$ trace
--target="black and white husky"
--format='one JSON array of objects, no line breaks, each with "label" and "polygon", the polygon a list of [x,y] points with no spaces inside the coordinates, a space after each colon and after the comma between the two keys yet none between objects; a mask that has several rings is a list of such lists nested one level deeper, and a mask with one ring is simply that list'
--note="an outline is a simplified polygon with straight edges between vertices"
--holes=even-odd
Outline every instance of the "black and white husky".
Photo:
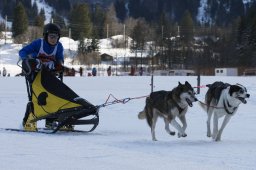
[{"label": "black and white husky", "polygon": [[[169,124],[173,125],[178,131],[178,137],[186,137],[187,135],[185,132],[187,126],[186,119],[185,115],[188,109],[188,106],[192,107],[194,105],[191,103],[197,101],[194,90],[188,82],[186,80],[185,84],[181,84],[181,83],[171,91],[160,91],[152,92],[149,97],[146,98],[146,104],[143,111],[140,112],[138,116],[139,119],[146,119],[151,129],[152,140],[156,141],[157,140],[155,136],[155,128],[157,120],[158,117],[162,117],[164,119],[165,125],[165,129],[169,135],[175,135],[175,132],[170,130],[169,128]],[[182,126],[174,119],[177,117],[181,120]]]},{"label": "black and white husky", "polygon": [[[209,88],[205,96],[205,104],[200,102],[200,104],[204,109],[207,113],[208,117],[207,122],[207,135],[208,137],[212,137],[212,139],[216,141],[220,141],[222,133],[225,127],[231,118],[237,111],[240,104],[241,103],[247,104],[246,98],[249,98],[250,96],[247,92],[246,88],[240,84],[232,85],[218,81],[211,84],[207,85]],[[218,119],[224,116],[225,116],[221,126],[219,130],[218,126]],[[211,132],[211,127],[210,123],[212,115],[213,113],[213,135]]]}]

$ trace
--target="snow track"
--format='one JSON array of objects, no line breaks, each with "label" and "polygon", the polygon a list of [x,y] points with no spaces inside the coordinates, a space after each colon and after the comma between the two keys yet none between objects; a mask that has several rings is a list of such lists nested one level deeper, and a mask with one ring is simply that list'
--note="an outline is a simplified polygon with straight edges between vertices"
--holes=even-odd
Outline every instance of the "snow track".
[{"label": "snow track", "polygon": [[[132,100],[125,104],[116,104],[100,109],[100,119],[99,126],[91,133],[79,133],[72,134],[68,133],[48,134],[25,133],[0,131],[0,165],[1,169],[17,169],[21,170],[30,169],[97,169],[107,170],[120,169],[125,170],[138,169],[142,170],[167,169],[177,170],[183,169],[196,170],[201,169],[214,170],[218,169],[252,170],[256,169],[256,117],[255,82],[255,77],[218,77],[218,79],[232,84],[237,82],[245,85],[251,95],[246,105],[241,105],[237,113],[230,121],[223,133],[222,141],[216,143],[206,136],[206,113],[195,103],[193,107],[188,109],[187,120],[188,125],[186,138],[179,138],[176,136],[170,136],[165,132],[163,120],[159,119],[157,123],[156,132],[157,142],[151,141],[151,137],[150,130],[145,120],[138,120],[137,115],[144,107],[145,99]],[[96,105],[104,103],[110,93],[118,98],[135,97],[147,95],[150,91],[150,77],[144,76],[140,77],[65,77],[64,82],[82,97]],[[27,100],[26,89],[23,77],[12,77],[6,78],[0,77],[1,86],[0,87],[0,128],[19,128],[24,113]],[[169,77],[155,77],[155,90],[168,90],[177,85],[179,80],[183,84],[187,79],[192,85],[196,85],[196,77]],[[207,76],[201,78],[203,84],[211,83],[216,80],[216,77]],[[207,88],[202,88],[198,99],[203,100]],[[44,127],[44,121],[40,121],[37,126]],[[82,126],[78,126],[77,129],[86,129]]]}]

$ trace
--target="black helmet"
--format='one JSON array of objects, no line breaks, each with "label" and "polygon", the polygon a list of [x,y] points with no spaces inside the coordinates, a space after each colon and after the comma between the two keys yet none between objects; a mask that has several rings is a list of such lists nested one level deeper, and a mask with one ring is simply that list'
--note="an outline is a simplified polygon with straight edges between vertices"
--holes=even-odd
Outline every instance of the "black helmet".
[{"label": "black helmet", "polygon": [[53,23],[49,23],[45,25],[43,31],[43,35],[45,40],[47,41],[47,37],[49,33],[55,33],[59,35],[59,39],[60,37],[60,27],[57,25]]}]

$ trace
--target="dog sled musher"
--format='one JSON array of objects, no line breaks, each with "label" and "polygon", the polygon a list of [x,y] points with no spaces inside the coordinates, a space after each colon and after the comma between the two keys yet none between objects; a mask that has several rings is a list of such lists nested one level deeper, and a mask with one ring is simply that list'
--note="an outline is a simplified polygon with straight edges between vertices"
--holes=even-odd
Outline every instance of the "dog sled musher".
[{"label": "dog sled musher", "polygon": [[28,96],[28,102],[26,108],[25,114],[23,119],[23,123],[24,131],[38,131],[37,125],[37,121],[42,120],[52,120],[50,128],[53,134],[59,130],[65,130],[74,131],[74,125],[90,125],[90,129],[86,132],[92,132],[97,126],[99,122],[99,116],[98,114],[99,108],[95,106],[86,100],[78,96],[76,93],[63,83],[63,70],[58,72],[55,70],[51,70],[41,63],[39,59],[29,58],[21,62],[23,63],[18,62],[18,66],[20,66],[25,77]]}]

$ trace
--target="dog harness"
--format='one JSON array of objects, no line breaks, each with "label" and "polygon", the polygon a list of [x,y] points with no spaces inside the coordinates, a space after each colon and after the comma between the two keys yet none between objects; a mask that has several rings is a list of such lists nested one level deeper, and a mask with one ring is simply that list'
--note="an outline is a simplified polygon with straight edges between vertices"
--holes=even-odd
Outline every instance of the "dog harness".
[{"label": "dog harness", "polygon": [[181,108],[176,101],[173,100],[173,102],[178,109],[180,115],[182,113],[186,107],[185,108]]},{"label": "dog harness", "polygon": [[234,107],[233,110],[233,112],[231,112],[227,109],[232,107],[227,100],[227,104],[228,105],[227,107],[224,99],[223,102],[224,108],[227,113],[231,115],[234,113],[237,108],[238,107]]}]

